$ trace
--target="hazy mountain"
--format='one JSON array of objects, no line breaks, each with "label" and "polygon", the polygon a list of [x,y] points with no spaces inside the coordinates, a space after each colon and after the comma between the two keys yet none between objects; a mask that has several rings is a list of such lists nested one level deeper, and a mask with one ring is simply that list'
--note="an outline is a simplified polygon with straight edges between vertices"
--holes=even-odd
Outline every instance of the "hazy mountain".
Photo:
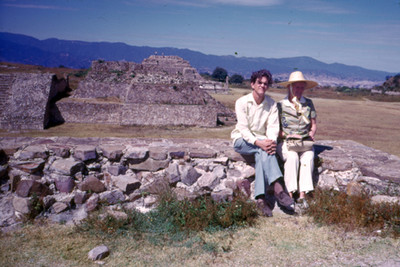
[{"label": "hazy mountain", "polygon": [[60,40],[54,38],[43,40],[24,35],[0,32],[0,61],[39,65],[50,67],[56,67],[61,65],[72,68],[90,68],[91,61],[99,59],[110,61],[115,60],[122,60],[140,63],[146,58],[153,54],[176,55],[186,60],[201,73],[206,72],[211,73],[217,67],[221,67],[227,70],[229,74],[240,74],[247,78],[251,75],[252,71],[265,68],[271,71],[275,79],[287,79],[290,72],[296,69],[300,70],[310,79],[314,79],[323,85],[339,85],[371,87],[376,84],[382,84],[387,76],[392,76],[396,73],[372,70],[337,63],[327,64],[309,57],[299,57],[275,59],[271,58],[254,58],[230,56],[222,56],[208,55],[187,49],[181,49],[166,47],[159,48],[143,46],[131,46],[124,43],[96,42],[91,42]]}]

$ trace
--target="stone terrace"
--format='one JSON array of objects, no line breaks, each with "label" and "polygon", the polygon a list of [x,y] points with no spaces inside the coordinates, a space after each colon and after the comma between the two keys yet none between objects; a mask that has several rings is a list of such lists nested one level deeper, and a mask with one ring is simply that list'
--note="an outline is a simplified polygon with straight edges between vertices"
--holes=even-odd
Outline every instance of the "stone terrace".
[{"label": "stone terrace", "polygon": [[[159,192],[170,187],[180,198],[194,198],[206,194],[219,201],[231,199],[237,190],[237,184],[243,179],[249,179],[253,187],[254,169],[250,163],[233,151],[230,141],[211,139],[136,139],[114,138],[69,138],[65,137],[43,138],[5,138],[0,138],[0,168],[1,186],[0,201],[1,227],[10,227],[34,212],[32,206],[35,200],[39,200],[44,209],[41,215],[55,222],[68,222],[79,221],[92,211],[98,208],[100,202],[115,208],[121,207],[145,211],[154,207]],[[365,146],[352,141],[321,141],[315,146],[320,165],[315,168],[315,185],[322,188],[345,191],[349,194],[356,194],[364,191],[372,195],[374,201],[399,201],[400,185],[400,158]],[[274,211],[280,211],[277,206]]]}]

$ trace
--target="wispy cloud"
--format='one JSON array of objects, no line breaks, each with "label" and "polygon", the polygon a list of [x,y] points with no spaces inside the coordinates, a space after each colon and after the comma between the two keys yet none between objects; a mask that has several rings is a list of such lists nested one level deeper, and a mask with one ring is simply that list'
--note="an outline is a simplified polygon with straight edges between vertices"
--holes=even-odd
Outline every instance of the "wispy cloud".
[{"label": "wispy cloud", "polygon": [[[181,6],[200,7],[208,7],[216,5],[220,5],[241,6],[272,6],[282,4],[284,3],[284,0],[147,0],[146,3],[154,3],[162,5],[177,5]],[[128,4],[135,4],[135,1],[126,0],[125,3]]]},{"label": "wispy cloud", "polygon": [[291,0],[289,3],[290,7],[296,9],[311,12],[329,14],[350,14],[354,13],[354,12],[348,9],[343,8],[332,2],[317,0],[304,0],[300,2],[296,0]]},{"label": "wispy cloud", "polygon": [[281,4],[284,2],[281,0],[214,0],[213,3],[217,3],[231,5],[251,6],[272,6]]},{"label": "wispy cloud", "polygon": [[77,9],[67,7],[63,7],[47,5],[43,5],[27,4],[3,4],[2,6],[18,8],[29,9],[35,9],[54,10],[65,10],[72,11]]}]

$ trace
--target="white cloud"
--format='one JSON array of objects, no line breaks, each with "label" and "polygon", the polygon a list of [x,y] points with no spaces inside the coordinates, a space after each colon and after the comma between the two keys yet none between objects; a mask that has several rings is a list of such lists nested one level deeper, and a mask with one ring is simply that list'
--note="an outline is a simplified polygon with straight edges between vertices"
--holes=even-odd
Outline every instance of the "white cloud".
[{"label": "white cloud", "polygon": [[38,9],[55,10],[76,10],[72,8],[61,7],[48,5],[44,5],[26,4],[3,4],[3,6],[18,8],[31,9]]}]

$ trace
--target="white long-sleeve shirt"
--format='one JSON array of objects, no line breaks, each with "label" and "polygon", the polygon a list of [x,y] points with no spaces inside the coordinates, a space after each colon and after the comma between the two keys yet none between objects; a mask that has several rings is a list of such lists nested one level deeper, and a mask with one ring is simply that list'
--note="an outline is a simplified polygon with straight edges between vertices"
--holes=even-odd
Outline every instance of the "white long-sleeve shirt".
[{"label": "white long-sleeve shirt", "polygon": [[254,144],[257,139],[270,139],[276,141],[279,133],[279,116],[277,106],[273,99],[266,95],[262,103],[259,106],[255,101],[252,92],[239,98],[235,104],[235,110],[237,118],[237,123],[235,128],[230,135],[234,142],[241,137],[246,141],[252,144]]}]

